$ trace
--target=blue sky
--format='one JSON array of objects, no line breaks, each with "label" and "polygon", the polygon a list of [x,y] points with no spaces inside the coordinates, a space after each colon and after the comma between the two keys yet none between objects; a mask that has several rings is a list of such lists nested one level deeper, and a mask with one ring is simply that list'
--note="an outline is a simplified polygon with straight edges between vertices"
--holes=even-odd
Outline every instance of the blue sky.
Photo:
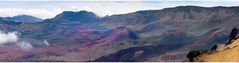
[{"label": "blue sky", "polygon": [[127,1],[54,1],[48,1],[44,0],[46,1],[0,1],[0,16],[3,17],[9,17],[24,14],[35,16],[41,18],[51,18],[60,13],[64,11],[76,11],[85,10],[90,11],[95,13],[99,16],[103,16],[117,14],[121,14],[133,12],[141,10],[158,10],[169,7],[183,6],[190,5],[201,6],[205,7],[222,6],[239,6],[238,1],[233,1],[229,0],[223,1],[222,0],[218,1],[214,0],[202,1],[198,0],[190,1],[191,0],[183,1],[174,1],[176,0],[170,1]]}]

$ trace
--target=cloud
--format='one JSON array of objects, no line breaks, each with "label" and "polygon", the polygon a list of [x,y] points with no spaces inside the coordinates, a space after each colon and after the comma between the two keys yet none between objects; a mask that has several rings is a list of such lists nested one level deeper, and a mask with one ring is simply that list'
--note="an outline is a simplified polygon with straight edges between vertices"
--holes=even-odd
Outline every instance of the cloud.
[{"label": "cloud", "polygon": [[139,11],[142,10],[158,10],[169,7],[182,6],[191,5],[208,7],[219,6],[239,6],[239,4],[235,1],[220,1],[208,0],[202,1],[198,0],[190,1],[192,0],[180,1],[182,0],[176,1],[175,0],[169,1],[165,1],[161,0],[159,1],[155,1],[151,0],[153,1],[34,1],[28,2],[30,1],[12,2],[0,2],[0,16],[6,17],[11,16],[19,15],[24,14],[30,15],[42,18],[52,18],[58,14],[64,11],[79,11],[84,10],[93,12],[102,17],[108,15],[118,14],[122,14]]},{"label": "cloud", "polygon": [[141,10],[145,10],[149,9],[148,10],[151,8],[147,6],[147,7],[143,5],[143,2],[84,2],[86,3],[74,4],[69,4],[69,6],[68,10],[78,11],[83,10],[90,11],[96,13],[97,15],[102,17],[107,15],[120,14],[128,13],[137,11]]},{"label": "cloud", "polygon": [[30,43],[26,42],[21,42],[17,43],[17,47],[18,46],[21,48],[19,49],[25,50],[29,50],[33,48],[33,47]]},{"label": "cloud", "polygon": [[[0,31],[0,46],[1,44],[10,43],[16,43],[19,48],[23,50],[29,50],[33,48],[33,47],[29,42],[23,41],[19,42],[19,40],[18,33],[16,32],[12,32],[4,33]],[[48,43],[47,45],[49,45]]]},{"label": "cloud", "polygon": [[14,32],[4,33],[0,31],[0,44],[2,44],[12,42],[17,42],[18,39],[17,32]]},{"label": "cloud", "polygon": [[60,13],[64,10],[58,8],[50,9],[36,8],[30,9],[16,8],[0,8],[0,16],[5,17],[10,17],[18,15],[27,14],[25,15],[30,15],[41,18],[46,19],[44,18],[49,18],[50,17],[51,18],[55,16],[55,15]]},{"label": "cloud", "polygon": [[44,40],[43,42],[46,46],[50,46],[51,45],[47,42],[49,41]]}]

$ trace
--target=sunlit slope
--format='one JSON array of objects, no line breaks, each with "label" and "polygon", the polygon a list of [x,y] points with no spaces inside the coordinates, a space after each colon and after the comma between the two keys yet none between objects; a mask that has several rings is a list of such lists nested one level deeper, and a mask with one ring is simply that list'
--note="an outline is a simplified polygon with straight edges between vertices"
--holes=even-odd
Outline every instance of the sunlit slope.
[{"label": "sunlit slope", "polygon": [[198,61],[213,62],[238,62],[239,60],[239,39],[234,40],[231,44],[226,45],[224,44],[219,44],[216,46],[218,47],[209,52],[207,52],[193,59],[193,61]]}]

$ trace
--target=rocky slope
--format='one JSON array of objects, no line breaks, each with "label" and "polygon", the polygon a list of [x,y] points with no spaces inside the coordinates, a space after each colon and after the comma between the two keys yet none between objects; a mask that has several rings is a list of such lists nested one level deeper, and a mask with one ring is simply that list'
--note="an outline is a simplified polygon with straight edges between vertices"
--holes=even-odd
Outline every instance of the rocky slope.
[{"label": "rocky slope", "polygon": [[[205,62],[238,62],[239,60],[238,61],[239,55],[238,56],[239,52],[239,43],[238,34],[236,34],[234,35],[238,37],[230,38],[231,41],[227,41],[229,42],[225,44],[218,44],[211,48],[213,49],[209,50],[196,50],[189,52],[190,53],[186,56],[188,57],[190,61],[193,61],[198,62],[198,61],[202,62],[200,61]],[[230,33],[233,34],[233,33],[234,32]],[[231,36],[233,36],[232,34]]]}]

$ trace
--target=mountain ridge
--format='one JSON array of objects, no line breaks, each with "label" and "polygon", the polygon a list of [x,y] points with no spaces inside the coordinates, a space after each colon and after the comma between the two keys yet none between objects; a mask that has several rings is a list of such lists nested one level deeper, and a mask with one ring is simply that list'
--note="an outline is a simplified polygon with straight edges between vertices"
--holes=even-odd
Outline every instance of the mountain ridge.
[{"label": "mountain ridge", "polygon": [[9,21],[22,22],[40,22],[44,20],[33,16],[27,15],[18,15],[16,16],[3,18],[9,20]]}]

